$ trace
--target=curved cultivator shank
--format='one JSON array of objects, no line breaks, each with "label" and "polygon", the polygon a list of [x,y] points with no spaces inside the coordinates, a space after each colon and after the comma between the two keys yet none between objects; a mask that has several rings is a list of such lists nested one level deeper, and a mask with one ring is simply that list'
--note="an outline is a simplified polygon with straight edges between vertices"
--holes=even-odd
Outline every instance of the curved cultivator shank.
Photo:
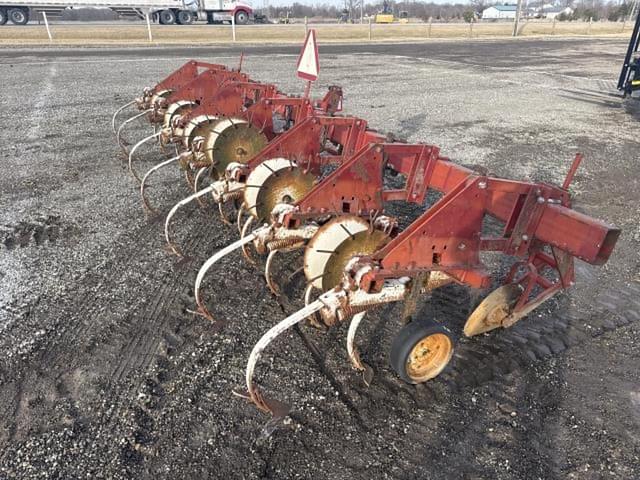
[{"label": "curved cultivator shank", "polygon": [[127,145],[131,144],[127,141],[122,139],[122,132],[124,127],[132,122],[137,119],[146,115],[152,111],[152,109],[147,109],[129,118],[122,123],[118,128],[116,134],[116,139],[122,150],[125,155],[128,155]]},{"label": "curved cultivator shank", "polygon": [[198,312],[207,318],[213,321],[213,316],[209,311],[204,302],[200,293],[202,282],[208,270],[216,263],[227,255],[241,247],[241,246],[254,240],[262,229],[258,229],[245,237],[225,247],[217,252],[206,261],[200,269],[197,275],[195,285],[195,297],[198,308]]},{"label": "curved cultivator shank", "polygon": [[131,106],[135,104],[136,102],[137,101],[133,100],[118,108],[114,113],[112,119],[112,129],[114,134],[117,134],[117,132],[119,128],[116,128],[116,121],[117,117],[122,111]]},{"label": "curved cultivator shank", "polygon": [[[356,342],[357,331],[370,310],[392,302],[404,302],[403,326],[391,344],[390,364],[400,378],[409,383],[422,383],[444,371],[452,358],[456,339],[446,324],[416,317],[418,303],[433,290],[453,282],[482,290],[496,283],[481,259],[482,252],[498,252],[513,264],[509,272],[468,318],[462,333],[472,336],[513,325],[550,298],[574,284],[574,258],[599,266],[607,262],[621,231],[571,209],[568,187],[583,156],[577,155],[562,186],[507,180],[478,174],[443,157],[435,144],[395,142],[368,128],[365,119],[336,115],[342,105],[342,89],[333,86],[321,100],[288,96],[272,85],[250,80],[247,75],[222,66],[192,61],[115,112],[111,122],[119,145],[128,155],[130,173],[138,180],[144,209],[155,214],[146,195],[147,181],[155,171],[175,165],[185,171],[185,197],[170,209],[164,221],[165,240],[173,254],[185,256],[171,233],[177,211],[193,202],[219,210],[221,224],[236,224],[240,239],[212,254],[199,270],[195,281],[196,312],[212,321],[214,317],[204,298],[203,284],[207,273],[225,257],[240,249],[247,260],[255,264],[258,255],[265,259],[265,284],[274,295],[287,295],[274,272],[274,261],[286,261],[289,252],[303,249],[305,288],[302,308],[269,329],[253,348],[246,367],[246,397],[261,410],[282,419],[290,407],[261,393],[254,378],[261,355],[276,338],[305,320],[322,330],[350,320],[345,346],[350,363],[369,386],[374,372],[363,360]],[[134,154],[153,139],[176,154],[151,166],[141,181],[133,167]],[[391,201],[426,207],[425,212],[404,228],[385,211]],[[154,126],[154,133],[137,142],[128,153],[122,129],[145,115]],[[489,217],[503,226],[500,235],[484,235],[483,222]],[[116,127],[118,114],[135,104],[140,111]],[[440,199],[427,206],[428,192],[437,193]]]},{"label": "curved cultivator shank", "polygon": [[160,131],[146,137],[135,144],[131,150],[128,155],[128,169],[131,174],[140,185],[141,180],[137,172],[133,167],[133,158],[136,151],[145,143],[149,141],[158,138],[160,135]]}]

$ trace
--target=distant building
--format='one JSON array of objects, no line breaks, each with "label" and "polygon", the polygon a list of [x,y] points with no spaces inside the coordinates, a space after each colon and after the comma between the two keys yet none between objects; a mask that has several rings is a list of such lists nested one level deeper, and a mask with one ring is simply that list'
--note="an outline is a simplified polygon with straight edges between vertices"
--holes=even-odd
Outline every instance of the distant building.
[{"label": "distant building", "polygon": [[574,11],[571,7],[553,7],[547,8],[543,7],[542,13],[541,17],[549,19],[553,19],[561,14],[572,15]]},{"label": "distant building", "polygon": [[490,19],[488,20],[497,19],[515,19],[516,15],[517,7],[516,5],[494,5],[483,10],[482,15],[483,20]]}]

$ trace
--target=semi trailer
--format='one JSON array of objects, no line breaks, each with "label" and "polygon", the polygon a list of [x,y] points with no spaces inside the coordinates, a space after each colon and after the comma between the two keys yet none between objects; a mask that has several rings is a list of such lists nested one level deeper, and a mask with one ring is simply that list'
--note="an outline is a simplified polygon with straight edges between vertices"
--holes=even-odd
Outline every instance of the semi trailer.
[{"label": "semi trailer", "polygon": [[247,24],[254,11],[249,4],[239,0],[135,0],[131,1],[87,0],[0,0],[0,26],[9,22],[16,25],[24,25],[28,23],[34,12],[45,12],[49,15],[59,13],[68,8],[107,8],[123,16],[132,15],[143,19],[148,13],[152,20],[164,25],[178,24],[183,25],[191,24],[197,20],[206,21],[210,24],[235,21],[238,25]]}]

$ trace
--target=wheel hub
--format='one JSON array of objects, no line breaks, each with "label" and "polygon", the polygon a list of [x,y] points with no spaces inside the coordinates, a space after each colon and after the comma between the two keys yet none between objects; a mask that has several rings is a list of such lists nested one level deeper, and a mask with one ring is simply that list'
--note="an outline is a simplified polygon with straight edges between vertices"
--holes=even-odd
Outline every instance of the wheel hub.
[{"label": "wheel hub", "polygon": [[449,360],[453,346],[450,339],[445,334],[437,333],[428,336],[417,343],[413,348],[408,356],[406,368],[407,373],[415,382],[422,382],[434,377],[439,373]]}]

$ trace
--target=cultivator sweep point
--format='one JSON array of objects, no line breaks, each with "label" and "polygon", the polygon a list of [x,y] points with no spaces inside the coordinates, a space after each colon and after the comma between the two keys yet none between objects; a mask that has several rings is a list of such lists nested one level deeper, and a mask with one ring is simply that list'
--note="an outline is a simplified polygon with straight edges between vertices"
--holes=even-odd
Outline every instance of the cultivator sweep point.
[{"label": "cultivator sweep point", "polygon": [[[130,172],[139,181],[144,210],[156,213],[144,194],[149,175],[173,163],[183,168],[191,194],[174,205],[165,218],[164,235],[170,250],[178,256],[185,256],[172,234],[171,223],[179,209],[195,201],[204,206],[214,202],[225,225],[236,221],[240,238],[213,254],[199,269],[195,283],[196,313],[212,321],[214,317],[201,291],[207,272],[228,255],[238,250],[253,264],[255,254],[265,256],[264,282],[275,296],[284,294],[274,272],[275,258],[303,249],[304,307],[270,328],[253,348],[246,367],[246,397],[261,410],[280,418],[290,412],[287,404],[265,397],[253,381],[258,361],[267,347],[279,336],[305,320],[324,330],[350,319],[345,348],[353,368],[362,374],[366,386],[373,380],[373,371],[362,359],[355,338],[368,311],[388,303],[404,301],[403,325],[392,343],[390,363],[400,378],[409,383],[422,383],[442,373],[454,355],[455,337],[444,324],[415,318],[420,297],[451,282],[485,290],[495,283],[481,260],[481,252],[497,252],[514,261],[502,284],[486,297],[469,316],[462,332],[468,337],[511,326],[557,293],[574,285],[574,257],[598,266],[607,262],[621,231],[571,209],[568,187],[583,156],[577,155],[562,186],[507,180],[473,172],[441,156],[438,146],[391,141],[368,127],[365,119],[335,115],[341,109],[342,89],[332,86],[322,100],[286,96],[273,85],[250,81],[246,75],[217,65],[189,61],[183,72],[144,91],[142,97],[119,108],[111,122],[119,144],[127,151],[121,136],[123,126],[144,115],[161,129],[137,142],[128,154]],[[151,167],[140,182],[131,160],[143,144],[157,138],[162,149],[172,143],[177,153]],[[425,205],[428,192],[439,198],[405,228],[386,212],[389,201]],[[116,127],[116,116],[134,104],[141,111]],[[487,217],[500,224],[501,234],[484,232]],[[234,216],[226,210],[237,208]]]}]

